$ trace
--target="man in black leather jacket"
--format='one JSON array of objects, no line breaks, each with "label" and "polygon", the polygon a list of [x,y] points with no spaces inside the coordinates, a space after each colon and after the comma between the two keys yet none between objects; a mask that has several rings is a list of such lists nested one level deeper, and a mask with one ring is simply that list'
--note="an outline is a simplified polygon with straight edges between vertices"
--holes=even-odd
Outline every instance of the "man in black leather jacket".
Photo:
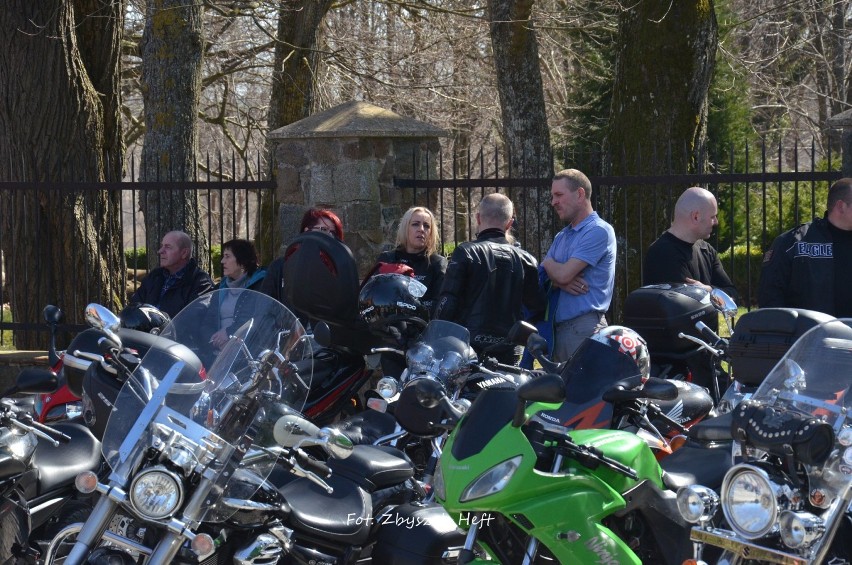
[{"label": "man in black leather jacket", "polygon": [[541,315],[545,307],[545,300],[538,284],[537,261],[532,255],[513,243],[513,239],[509,233],[513,222],[513,204],[508,197],[496,193],[485,196],[480,203],[476,218],[479,231],[476,240],[460,244],[451,256],[433,318],[453,321],[468,328],[471,334],[471,345],[480,356],[494,357],[502,363],[515,364],[519,359],[517,348],[509,344],[501,344],[513,324],[523,318],[522,307],[527,307],[531,319]]},{"label": "man in black leather jacket", "polygon": [[839,317],[852,317],[852,178],[844,178],[835,182],[829,189],[825,216],[801,225],[778,236],[764,256],[758,294],[759,307],[789,307],[811,309]]}]

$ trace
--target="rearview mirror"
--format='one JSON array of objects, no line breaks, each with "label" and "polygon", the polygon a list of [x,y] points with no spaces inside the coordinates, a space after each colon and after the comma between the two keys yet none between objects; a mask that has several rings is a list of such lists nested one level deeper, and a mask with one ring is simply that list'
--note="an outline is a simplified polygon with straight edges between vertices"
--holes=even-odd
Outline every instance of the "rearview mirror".
[{"label": "rearview mirror", "polygon": [[530,336],[538,333],[537,328],[532,324],[522,320],[518,320],[511,327],[507,335],[507,341],[514,344],[523,346],[526,345]]}]

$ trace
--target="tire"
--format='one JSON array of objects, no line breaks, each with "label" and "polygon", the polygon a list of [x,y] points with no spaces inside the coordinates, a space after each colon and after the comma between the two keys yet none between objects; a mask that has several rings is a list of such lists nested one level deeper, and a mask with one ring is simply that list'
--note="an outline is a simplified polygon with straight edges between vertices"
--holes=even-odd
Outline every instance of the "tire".
[{"label": "tire", "polygon": [[24,557],[28,554],[25,550],[29,534],[29,523],[27,515],[21,507],[15,501],[4,498],[0,504],[0,564],[22,564],[31,562]]}]

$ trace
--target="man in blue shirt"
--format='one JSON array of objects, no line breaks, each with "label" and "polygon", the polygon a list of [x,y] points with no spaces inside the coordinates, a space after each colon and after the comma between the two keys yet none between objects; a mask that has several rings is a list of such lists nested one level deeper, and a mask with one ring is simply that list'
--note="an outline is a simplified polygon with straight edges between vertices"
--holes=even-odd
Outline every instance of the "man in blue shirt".
[{"label": "man in blue shirt", "polygon": [[577,169],[567,169],[555,174],[551,189],[551,203],[560,219],[569,224],[557,234],[541,265],[551,282],[551,292],[558,292],[555,314],[551,313],[554,324],[554,360],[567,361],[584,339],[607,325],[605,314],[611,303],[615,275],[616,241],[612,226],[600,218],[591,206],[592,187],[588,177]]}]

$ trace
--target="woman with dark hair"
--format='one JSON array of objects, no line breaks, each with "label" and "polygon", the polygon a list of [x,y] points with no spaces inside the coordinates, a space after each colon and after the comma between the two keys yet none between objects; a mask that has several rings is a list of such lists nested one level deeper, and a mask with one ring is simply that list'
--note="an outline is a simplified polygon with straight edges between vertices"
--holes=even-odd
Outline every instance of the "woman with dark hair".
[{"label": "woman with dark hair", "polygon": [[258,256],[254,243],[243,239],[232,239],[222,245],[222,256],[221,260],[223,275],[218,289],[231,289],[219,294],[220,300],[218,305],[219,329],[209,340],[218,348],[225,344],[230,336],[245,320],[240,319],[241,302],[240,295],[242,289],[259,290],[268,271],[258,266]]},{"label": "woman with dark hair", "polygon": [[434,303],[440,292],[447,265],[447,259],[437,252],[438,230],[434,214],[426,207],[416,206],[407,210],[399,222],[394,249],[380,254],[376,261],[383,263],[395,263],[407,265],[413,269],[415,278],[426,286],[427,290],[420,301],[431,313]]},{"label": "woman with dark hair", "polygon": [[[300,233],[315,231],[334,237],[342,242],[344,238],[343,225],[338,216],[328,209],[318,208],[310,208],[303,214],[300,226]],[[265,278],[259,290],[286,305],[283,286],[283,268],[285,259],[282,255],[271,262],[268,268],[268,274]]]}]

